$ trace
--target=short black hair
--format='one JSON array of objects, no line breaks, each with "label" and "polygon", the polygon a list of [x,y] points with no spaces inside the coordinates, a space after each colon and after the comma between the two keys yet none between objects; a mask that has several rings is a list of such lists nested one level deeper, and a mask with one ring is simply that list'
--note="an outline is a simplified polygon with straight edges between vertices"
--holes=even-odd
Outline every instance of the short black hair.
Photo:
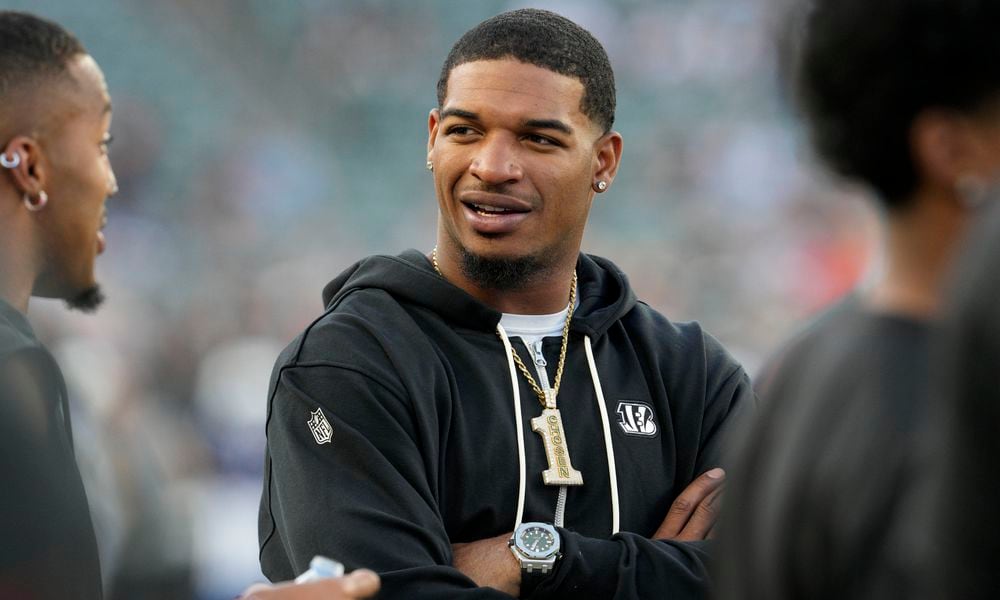
[{"label": "short black hair", "polygon": [[0,100],[4,100],[15,89],[40,77],[55,75],[65,72],[69,61],[77,55],[86,54],[86,50],[76,37],[58,24],[31,14],[13,11],[0,11]]},{"label": "short black hair", "polygon": [[607,133],[613,125],[616,101],[614,75],[607,55],[603,47],[592,34],[567,18],[552,12],[538,9],[521,9],[503,13],[486,20],[464,34],[451,49],[442,68],[437,87],[438,106],[444,104],[450,72],[457,66],[472,61],[511,58],[579,79],[585,87],[580,110]]},{"label": "short black hair", "polygon": [[1000,2],[992,0],[797,0],[786,22],[781,54],[783,73],[799,109],[804,112],[817,153],[839,174],[870,184],[890,210],[906,205],[918,185],[918,174],[911,155],[910,134],[914,120],[923,110],[937,108],[971,114],[988,106],[1000,93]]}]

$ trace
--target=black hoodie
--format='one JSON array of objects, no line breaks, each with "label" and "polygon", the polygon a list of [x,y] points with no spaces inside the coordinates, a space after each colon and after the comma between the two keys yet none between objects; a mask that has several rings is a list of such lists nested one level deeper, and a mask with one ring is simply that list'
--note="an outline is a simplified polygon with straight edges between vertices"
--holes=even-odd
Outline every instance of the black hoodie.
[{"label": "black hoodie", "polygon": [[[315,553],[343,561],[349,569],[365,566],[380,573],[384,586],[379,598],[508,598],[491,588],[479,588],[452,565],[452,543],[476,541],[514,530],[520,490],[518,436],[523,438],[526,457],[523,521],[553,521],[558,489],[543,485],[541,472],[547,465],[541,438],[530,430],[529,420],[541,411],[537,398],[519,372],[516,378],[523,417],[521,433],[516,428],[511,364],[496,328],[502,315],[438,276],[425,256],[412,250],[398,256],[374,256],[355,264],[324,289],[325,312],[279,356],[272,377],[269,396],[266,468],[259,523],[262,570],[272,580],[290,579],[305,570]],[[699,474],[719,464],[723,439],[748,415],[755,400],[745,371],[698,324],[674,324],[636,299],[624,275],[610,261],[581,254],[578,264],[579,305],[573,317],[559,403],[574,467],[583,473],[584,486],[569,488],[561,557],[555,570],[529,595],[533,598],[704,598],[707,589],[705,544],[649,540],[675,497]],[[612,535],[613,509],[609,453],[616,468],[620,533]],[[637,430],[633,418],[642,405],[653,410],[653,424]],[[550,363],[557,360],[561,340],[546,337],[543,350]],[[316,426],[322,416],[332,427],[329,443]]]}]

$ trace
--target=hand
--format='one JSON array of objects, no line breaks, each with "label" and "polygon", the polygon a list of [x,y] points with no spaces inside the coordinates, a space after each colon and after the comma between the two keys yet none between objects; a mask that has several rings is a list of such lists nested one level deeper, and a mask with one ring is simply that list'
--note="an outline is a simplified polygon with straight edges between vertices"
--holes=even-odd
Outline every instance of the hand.
[{"label": "hand", "polygon": [[508,542],[513,532],[474,542],[453,544],[453,566],[475,582],[479,587],[490,587],[515,597],[519,596],[521,579],[520,565],[509,548]]},{"label": "hand", "polygon": [[711,538],[714,525],[718,516],[719,501],[722,495],[725,472],[720,468],[714,468],[701,475],[685,488],[672,504],[663,522],[653,535],[653,539],[669,539],[677,541],[697,541]]},{"label": "hand", "polygon": [[250,587],[240,596],[240,600],[359,600],[372,597],[380,589],[380,581],[377,574],[367,569],[360,569],[342,577],[323,579],[302,584],[284,583],[275,585],[257,584]]}]

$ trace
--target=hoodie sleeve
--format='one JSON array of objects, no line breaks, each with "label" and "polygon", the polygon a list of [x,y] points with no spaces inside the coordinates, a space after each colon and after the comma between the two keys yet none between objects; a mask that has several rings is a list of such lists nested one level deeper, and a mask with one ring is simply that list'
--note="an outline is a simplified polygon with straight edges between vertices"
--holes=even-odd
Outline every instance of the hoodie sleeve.
[{"label": "hoodie sleeve", "polygon": [[364,567],[377,571],[383,580],[379,598],[433,599],[446,598],[510,598],[494,589],[479,587],[452,566],[451,547],[428,470],[436,468],[421,455],[409,407],[391,386],[346,364],[320,363],[279,368],[272,385],[267,426],[267,456],[259,528],[262,572],[271,580],[289,580],[307,569],[313,555],[322,555],[345,562],[347,570]]},{"label": "hoodie sleeve", "polygon": [[728,468],[732,458],[731,453],[732,444],[743,434],[756,413],[757,397],[750,379],[742,367],[738,367],[728,376],[719,381],[706,403],[703,416],[701,441],[699,445],[695,471],[696,476],[715,467]]},{"label": "hoodie sleeve", "polygon": [[[690,600],[706,598],[710,589],[709,573],[713,542],[676,542],[668,540],[652,540],[634,533],[619,533],[608,539],[593,539],[564,529],[562,537],[564,554],[553,576],[543,581],[528,597],[532,599],[551,599],[555,598],[632,600],[642,598],[668,598],[672,600]],[[726,353],[718,357],[724,359],[717,369],[710,369],[701,399],[696,403],[702,416],[700,439],[696,452],[694,477],[723,463],[727,445],[736,431],[746,425],[755,408],[756,400],[748,375]],[[713,381],[712,372],[720,372]],[[668,507],[663,507],[664,517]]]}]

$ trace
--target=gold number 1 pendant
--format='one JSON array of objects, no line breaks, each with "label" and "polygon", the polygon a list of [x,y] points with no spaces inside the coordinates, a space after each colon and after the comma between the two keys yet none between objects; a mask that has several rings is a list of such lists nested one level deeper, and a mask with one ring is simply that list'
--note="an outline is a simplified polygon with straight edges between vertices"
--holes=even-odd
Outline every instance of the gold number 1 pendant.
[{"label": "gold number 1 pendant", "polygon": [[543,438],[549,468],[542,472],[544,484],[555,486],[577,486],[583,484],[582,473],[573,468],[565,438],[561,415],[558,409],[550,408],[544,408],[540,416],[531,419],[531,429]]}]

